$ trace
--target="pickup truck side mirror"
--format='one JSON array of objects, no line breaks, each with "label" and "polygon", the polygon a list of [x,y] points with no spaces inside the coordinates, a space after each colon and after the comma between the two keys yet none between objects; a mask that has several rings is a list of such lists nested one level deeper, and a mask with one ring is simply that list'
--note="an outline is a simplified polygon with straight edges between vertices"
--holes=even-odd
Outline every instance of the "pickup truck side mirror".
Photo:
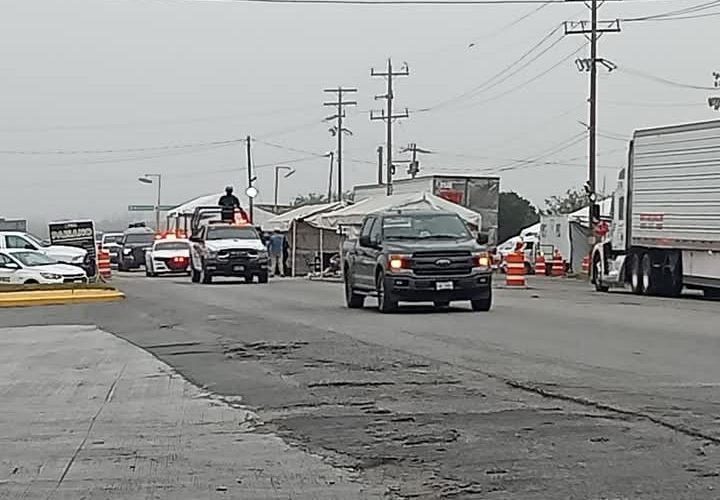
[{"label": "pickup truck side mirror", "polygon": [[359,245],[365,247],[371,247],[372,243],[369,235],[363,235],[359,237]]},{"label": "pickup truck side mirror", "polygon": [[479,233],[476,240],[480,245],[487,245],[489,241],[489,238],[487,233]]}]

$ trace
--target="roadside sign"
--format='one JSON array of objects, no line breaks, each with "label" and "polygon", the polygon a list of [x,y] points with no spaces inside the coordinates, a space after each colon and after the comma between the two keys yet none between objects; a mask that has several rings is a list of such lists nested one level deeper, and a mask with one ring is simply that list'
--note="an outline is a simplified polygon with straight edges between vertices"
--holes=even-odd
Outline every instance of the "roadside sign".
[{"label": "roadside sign", "polygon": [[91,278],[96,276],[97,266],[97,253],[94,222],[91,220],[55,222],[49,223],[49,231],[51,244],[76,247],[86,250],[87,254],[82,266]]},{"label": "roadside sign", "polygon": [[[128,205],[127,210],[130,212],[154,212],[157,208],[153,205]],[[167,211],[171,210],[178,205],[160,205],[159,207],[160,211]]]}]

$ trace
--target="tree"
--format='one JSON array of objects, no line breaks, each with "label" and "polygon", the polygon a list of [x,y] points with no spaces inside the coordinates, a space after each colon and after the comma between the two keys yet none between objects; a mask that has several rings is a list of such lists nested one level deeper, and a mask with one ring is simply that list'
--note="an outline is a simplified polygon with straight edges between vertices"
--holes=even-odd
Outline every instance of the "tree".
[{"label": "tree", "polygon": [[514,192],[501,192],[499,196],[498,233],[499,242],[503,242],[510,238],[519,234],[521,230],[538,222],[539,218],[537,209],[526,199]]},{"label": "tree", "polygon": [[291,202],[291,206],[296,207],[307,205],[316,204],[327,203],[327,196],[322,194],[312,192],[305,195],[299,195],[294,198]]},{"label": "tree", "polygon": [[[305,195],[298,195],[290,202],[291,206],[296,207],[307,205],[316,204],[328,203],[327,195],[312,192]],[[346,191],[343,195],[344,200],[347,201],[352,202],[353,198],[353,191]]]},{"label": "tree", "polygon": [[545,200],[545,209],[541,212],[546,215],[553,215],[568,214],[576,211],[588,205],[588,197],[584,190],[580,188],[575,188],[573,189],[568,189],[562,196],[554,195]]}]

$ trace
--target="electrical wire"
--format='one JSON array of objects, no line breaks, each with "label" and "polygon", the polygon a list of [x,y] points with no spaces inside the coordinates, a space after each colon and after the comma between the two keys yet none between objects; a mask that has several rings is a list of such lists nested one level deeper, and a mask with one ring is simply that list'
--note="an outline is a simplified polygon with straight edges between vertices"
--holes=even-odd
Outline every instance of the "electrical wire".
[{"label": "electrical wire", "polygon": [[624,67],[618,67],[616,71],[658,83],[674,87],[687,89],[709,91],[707,90],[714,91],[718,89],[710,86],[702,86],[682,83],[674,81],[635,69]]},{"label": "electrical wire", "polygon": [[[720,0],[713,0],[705,3],[665,12],[640,17],[620,19],[624,22],[636,22],[658,20],[664,20],[667,18],[675,19],[675,16],[680,16],[686,14],[691,14],[713,8],[713,7],[720,6]],[[714,15],[720,14],[720,13],[715,13]],[[678,18],[682,20],[682,17]]]},{"label": "electrical wire", "polygon": [[0,154],[11,155],[81,155],[104,154],[127,153],[157,151],[200,148],[207,147],[224,147],[243,142],[245,142],[245,139],[232,139],[230,140],[206,142],[202,143],[193,143],[169,145],[150,147],[127,148],[117,149],[79,150],[0,150]]},{"label": "electrical wire", "polygon": [[[422,6],[483,5],[511,5],[534,4],[566,4],[568,0],[177,0],[188,3],[203,3],[207,2],[218,3],[235,3],[239,4],[248,3],[279,4],[300,4],[323,5],[352,5],[375,6],[391,5],[410,6]],[[618,2],[623,1],[627,2],[629,0],[604,0],[607,2]],[[636,1],[659,1],[657,0],[633,0]]]}]

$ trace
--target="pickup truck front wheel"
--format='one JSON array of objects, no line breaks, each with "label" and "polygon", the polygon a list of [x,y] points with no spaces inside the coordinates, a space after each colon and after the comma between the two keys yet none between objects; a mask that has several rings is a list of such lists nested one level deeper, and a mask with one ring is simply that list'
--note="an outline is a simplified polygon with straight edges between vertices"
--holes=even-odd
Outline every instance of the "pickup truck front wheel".
[{"label": "pickup truck front wheel", "polygon": [[359,309],[364,307],[365,297],[356,293],[353,286],[351,277],[347,273],[344,280],[345,294],[346,304],[348,308],[355,309]]},{"label": "pickup truck front wheel", "polygon": [[481,312],[485,312],[490,310],[492,305],[492,289],[490,289],[488,297],[481,299],[471,301],[471,306],[473,311]]},{"label": "pickup truck front wheel", "polygon": [[398,302],[392,298],[391,294],[385,289],[384,281],[384,276],[382,273],[378,273],[376,280],[376,286],[378,305],[379,311],[383,313],[390,313],[396,310],[398,306]]}]

